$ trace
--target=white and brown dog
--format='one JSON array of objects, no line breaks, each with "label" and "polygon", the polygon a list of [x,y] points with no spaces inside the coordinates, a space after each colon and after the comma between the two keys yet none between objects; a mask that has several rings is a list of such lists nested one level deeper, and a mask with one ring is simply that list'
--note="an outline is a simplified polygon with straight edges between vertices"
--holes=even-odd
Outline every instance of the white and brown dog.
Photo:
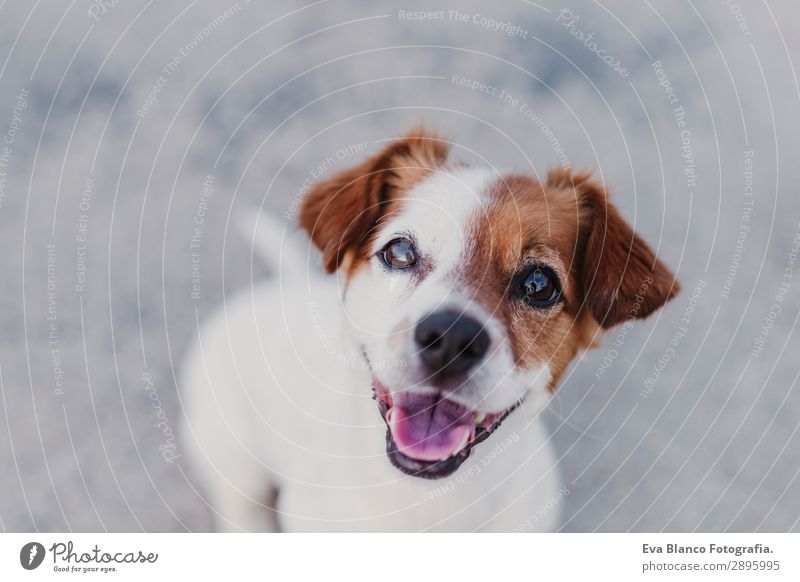
[{"label": "white and brown dog", "polygon": [[447,142],[418,129],[360,165],[316,184],[302,201],[299,223],[322,254],[324,269],[338,277],[308,275],[308,254],[281,242],[284,238],[262,233],[261,244],[280,258],[279,276],[234,297],[206,323],[185,362],[182,381],[185,410],[184,442],[204,483],[220,529],[304,531],[497,531],[554,529],[560,520],[554,504],[560,489],[556,460],[537,416],[571,360],[581,350],[593,345],[603,330],[628,319],[646,317],[678,292],[675,278],[615,210],[600,186],[565,170],[553,171],[543,185],[527,175],[500,175],[491,170],[449,163]]}]

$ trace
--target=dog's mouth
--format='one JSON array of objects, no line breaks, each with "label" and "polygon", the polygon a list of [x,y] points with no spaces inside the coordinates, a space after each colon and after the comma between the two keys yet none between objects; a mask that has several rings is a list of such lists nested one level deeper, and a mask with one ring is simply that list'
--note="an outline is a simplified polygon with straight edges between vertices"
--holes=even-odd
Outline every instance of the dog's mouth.
[{"label": "dog's mouth", "polygon": [[388,456],[393,465],[406,474],[429,479],[436,479],[450,476],[468,458],[473,447],[487,438],[517,406],[517,403],[502,412],[486,414],[473,411],[437,392],[400,392],[393,395],[378,381],[373,378],[372,388],[382,416],[387,424],[386,443]]}]

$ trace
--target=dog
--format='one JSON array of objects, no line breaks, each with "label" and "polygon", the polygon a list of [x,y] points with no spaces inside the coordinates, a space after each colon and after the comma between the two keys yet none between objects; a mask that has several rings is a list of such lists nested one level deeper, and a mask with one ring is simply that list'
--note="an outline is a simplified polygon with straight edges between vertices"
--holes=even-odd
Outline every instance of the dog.
[{"label": "dog", "polygon": [[[183,444],[201,481],[218,529],[233,531],[552,531],[560,525],[559,501],[563,496],[557,460],[539,415],[575,355],[596,344],[603,331],[628,320],[648,317],[678,292],[678,281],[608,200],[605,190],[588,175],[561,168],[549,173],[544,184],[525,174],[510,174],[448,161],[448,143],[420,127],[393,141],[363,163],[315,183],[299,204],[299,225],[311,241],[303,246],[282,235],[279,222],[256,229],[256,246],[275,264],[277,275],[234,296],[202,326],[182,368]],[[319,250],[327,277],[310,269],[312,246]]]}]

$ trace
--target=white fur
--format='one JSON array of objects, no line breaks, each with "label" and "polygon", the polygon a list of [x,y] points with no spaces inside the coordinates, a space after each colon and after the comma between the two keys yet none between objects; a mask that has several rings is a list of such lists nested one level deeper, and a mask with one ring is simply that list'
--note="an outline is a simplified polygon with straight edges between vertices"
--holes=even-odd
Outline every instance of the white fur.
[{"label": "white fur", "polygon": [[[546,363],[525,373],[514,366],[506,333],[485,306],[478,305],[458,279],[458,267],[467,250],[464,226],[480,208],[492,175],[487,171],[458,170],[434,175],[412,191],[402,211],[381,229],[374,251],[398,234],[413,235],[432,269],[420,283],[405,273],[388,272],[375,260],[347,283],[333,277],[308,280],[282,279],[291,283],[266,282],[238,294],[206,323],[186,359],[182,377],[185,411],[184,444],[201,476],[220,529],[308,531],[510,531],[521,528],[549,531],[558,521],[557,501],[559,484],[555,459],[538,419],[551,375]],[[371,396],[373,373],[393,392],[423,383],[411,337],[414,324],[424,315],[443,305],[453,306],[484,322],[492,341],[490,353],[456,397],[478,411],[498,412],[527,395],[526,401],[485,442],[477,445],[458,471],[448,478],[432,481],[404,475],[390,464],[385,453],[386,427]],[[264,506],[271,488],[278,490],[276,519]],[[365,365],[361,348],[366,347],[373,369]]]}]

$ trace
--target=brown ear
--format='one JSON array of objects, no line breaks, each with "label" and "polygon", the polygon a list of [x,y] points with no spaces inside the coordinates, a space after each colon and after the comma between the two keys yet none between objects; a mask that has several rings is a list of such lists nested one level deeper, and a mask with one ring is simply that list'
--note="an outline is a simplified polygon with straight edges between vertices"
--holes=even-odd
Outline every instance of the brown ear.
[{"label": "brown ear", "polygon": [[678,281],[665,265],[657,258],[646,242],[637,235],[609,200],[602,187],[589,181],[589,174],[572,175],[563,171],[557,171],[548,176],[548,186],[574,187],[579,198],[582,228],[586,233],[582,267],[579,275],[582,281],[585,306],[602,327],[609,328],[628,319],[646,317],[663,305],[679,291]]},{"label": "brown ear", "polygon": [[392,142],[377,154],[358,166],[337,173],[313,186],[302,203],[299,215],[299,224],[308,234],[315,246],[322,251],[324,268],[329,273],[335,271],[348,253],[358,253],[369,233],[387,211],[391,201],[431,171],[445,162],[448,152],[447,143],[417,127],[404,137]]}]

